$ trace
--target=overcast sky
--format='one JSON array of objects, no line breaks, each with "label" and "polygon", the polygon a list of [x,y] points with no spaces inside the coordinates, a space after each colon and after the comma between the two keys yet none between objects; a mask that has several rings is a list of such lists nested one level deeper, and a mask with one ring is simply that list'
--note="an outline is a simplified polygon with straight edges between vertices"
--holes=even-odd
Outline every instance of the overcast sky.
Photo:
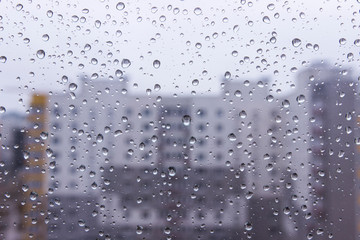
[{"label": "overcast sky", "polygon": [[[356,45],[356,39],[360,38],[360,19],[359,15],[360,3],[353,1],[214,1],[207,0],[193,1],[123,1],[122,4],[116,1],[13,1],[1,0],[0,5],[0,57],[0,102],[8,111],[17,110],[24,112],[28,103],[28,96],[33,92],[60,92],[68,87],[71,82],[78,82],[77,76],[84,74],[100,78],[114,76],[117,70],[123,71],[130,79],[129,92],[145,93],[147,88],[153,89],[155,84],[161,84],[161,90],[155,94],[189,94],[194,90],[199,95],[219,92],[220,80],[226,71],[242,80],[267,77],[275,83],[274,89],[287,89],[294,82],[297,72],[307,66],[314,60],[326,60],[330,65],[352,69],[354,78],[358,78],[360,41]],[[123,59],[129,59],[131,66],[122,66]],[[194,79],[200,80],[197,86],[191,85]],[[66,83],[62,80],[64,75],[70,80]],[[160,66],[153,64],[156,60],[160,62]]]}]

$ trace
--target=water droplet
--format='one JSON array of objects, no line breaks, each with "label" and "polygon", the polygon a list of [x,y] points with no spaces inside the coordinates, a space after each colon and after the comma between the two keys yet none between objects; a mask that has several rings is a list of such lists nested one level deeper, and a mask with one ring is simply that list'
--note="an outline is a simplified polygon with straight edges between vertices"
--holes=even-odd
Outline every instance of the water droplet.
[{"label": "water droplet", "polygon": [[100,28],[101,26],[101,22],[98,20],[95,21],[95,26],[96,28]]},{"label": "water droplet", "polygon": [[275,5],[271,3],[272,4],[268,4],[267,7],[267,9],[271,11],[275,9]]},{"label": "water droplet", "polygon": [[96,138],[97,142],[102,142],[103,140],[104,139],[102,134],[98,134]]},{"label": "water droplet", "polygon": [[266,170],[268,171],[272,171],[273,169],[273,164],[270,163],[266,165]]},{"label": "water droplet", "polygon": [[160,67],[161,63],[159,60],[154,60],[153,62],[153,66],[156,70],[157,69]]},{"label": "water droplet", "polygon": [[292,173],[291,175],[291,179],[294,180],[294,181],[298,179],[298,174],[296,173]]},{"label": "water droplet", "polygon": [[305,96],[301,94],[302,95],[299,95],[296,99],[296,100],[298,103],[302,103],[305,102]]},{"label": "water droplet", "polygon": [[238,32],[239,28],[239,25],[235,25],[233,28],[234,33],[235,32]]},{"label": "water droplet", "polygon": [[64,75],[63,77],[62,75],[62,81],[63,83],[67,83],[68,81],[68,77]]},{"label": "water droplet", "polygon": [[245,224],[245,228],[247,231],[251,231],[253,227],[252,228],[252,224],[250,222],[246,222]]},{"label": "water droplet", "polygon": [[269,24],[271,23],[270,18],[268,16],[264,16],[263,19],[262,19],[264,23]]},{"label": "water droplet", "polygon": [[5,56],[1,56],[0,58],[0,62],[3,63],[4,63],[8,60],[7,59]]},{"label": "water droplet", "polygon": [[236,90],[234,94],[236,97],[241,97],[242,95],[241,91],[240,90]]},{"label": "water droplet", "polygon": [[143,151],[145,149],[145,145],[142,141],[139,145],[139,149]]},{"label": "water droplet", "polygon": [[225,79],[230,79],[231,77],[231,73],[227,71],[226,73],[225,71],[225,76],[224,74]]},{"label": "water droplet", "polygon": [[22,186],[22,190],[25,192],[27,192],[29,190],[29,186],[25,184]]},{"label": "water droplet", "polygon": [[86,167],[84,165],[80,165],[79,168],[79,170],[83,172],[84,170],[85,172]]},{"label": "water droplet", "polygon": [[25,160],[29,158],[30,156],[29,152],[25,151],[24,150],[23,155]]},{"label": "water droplet", "polygon": [[69,86],[69,90],[71,91],[75,91],[77,88],[77,84],[73,83],[72,82]]},{"label": "water droplet", "polygon": [[131,65],[131,61],[128,59],[123,59],[121,63],[121,65],[123,68],[127,68]]},{"label": "water droplet", "polygon": [[228,139],[231,141],[236,141],[236,135],[234,133],[230,133],[228,136]]},{"label": "water droplet", "polygon": [[189,126],[191,122],[191,117],[188,115],[184,115],[182,119],[182,121],[185,126]]},{"label": "water droplet", "polygon": [[38,195],[36,192],[32,191],[30,194],[30,200],[35,201],[37,199]]},{"label": "water droplet", "polygon": [[95,183],[94,181],[91,185],[91,188],[95,190],[97,187],[96,181]]},{"label": "water droplet", "polygon": [[84,227],[85,225],[85,221],[81,219],[78,221],[78,225],[81,227]]},{"label": "water droplet", "polygon": [[288,100],[284,100],[282,103],[282,106],[286,108],[288,108],[290,106],[290,102]]},{"label": "water droplet", "polygon": [[170,167],[168,168],[169,176],[173,176],[172,177],[176,175],[176,169],[174,167]]},{"label": "water droplet", "polygon": [[354,45],[358,47],[360,47],[360,39],[356,39],[354,42]]},{"label": "water droplet", "polygon": [[201,15],[202,13],[202,12],[201,8],[198,7],[194,9],[195,16],[196,15]]},{"label": "water droplet", "polygon": [[40,49],[40,51],[39,49],[36,53],[36,55],[39,59],[43,59],[45,56],[45,51]]},{"label": "water droplet", "polygon": [[161,86],[159,84],[155,84],[154,87],[155,92],[156,91],[160,91],[161,90]]},{"label": "water droplet", "polygon": [[199,80],[198,79],[194,79],[192,82],[193,87],[194,86],[198,86],[199,82]]},{"label": "water droplet", "polygon": [[340,38],[339,41],[340,45],[345,45],[346,43],[346,39],[344,38]]},{"label": "water droplet", "polygon": [[292,41],[292,45],[295,47],[299,47],[301,44],[301,40],[297,38],[294,38]]},{"label": "water droplet", "polygon": [[136,233],[139,235],[141,235],[143,231],[143,227],[138,225],[137,226]]},{"label": "water droplet", "polygon": [[166,227],[164,230],[164,233],[168,235],[171,233],[171,228],[170,227]]},{"label": "water droplet", "polygon": [[118,2],[116,5],[116,9],[120,11],[124,9],[125,8],[125,4],[122,2]]},{"label": "water droplet", "polygon": [[246,111],[242,110],[239,114],[240,117],[244,119],[245,117],[246,119],[247,115]]},{"label": "water droplet", "polygon": [[6,108],[4,106],[0,106],[0,113],[5,113],[6,112]]},{"label": "water droplet", "polygon": [[23,9],[23,5],[21,4],[17,4],[16,6],[16,10],[19,11]]},{"label": "water droplet", "polygon": [[53,11],[49,10],[47,11],[47,15],[50,19],[53,15]]}]

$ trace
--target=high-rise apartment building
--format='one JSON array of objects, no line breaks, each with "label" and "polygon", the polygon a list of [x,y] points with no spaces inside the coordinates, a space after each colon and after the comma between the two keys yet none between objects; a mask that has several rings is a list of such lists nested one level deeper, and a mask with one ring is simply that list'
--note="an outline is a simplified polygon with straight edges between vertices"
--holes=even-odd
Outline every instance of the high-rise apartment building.
[{"label": "high-rise apartment building", "polygon": [[154,92],[148,95],[133,95],[128,92],[124,83],[118,80],[95,81],[84,78],[77,88],[73,85],[71,94],[54,94],[49,97],[48,110],[49,147],[52,152],[49,161],[50,212],[49,219],[50,238],[72,232],[71,237],[110,235],[115,239],[158,238],[170,236],[174,239],[187,239],[196,235],[216,239],[242,239],[248,235],[255,239],[270,235],[279,238],[282,233],[282,218],[273,216],[274,209],[282,209],[281,165],[278,159],[281,149],[275,146],[279,125],[277,106],[269,92],[267,81],[252,82],[246,81],[240,83],[227,80],[222,85],[222,93],[216,96],[200,97],[177,97],[159,96]]},{"label": "high-rise apartment building", "polygon": [[1,135],[1,144],[0,159],[1,163],[0,180],[0,192],[3,197],[1,200],[0,215],[0,239],[20,239],[22,232],[20,221],[22,218],[22,214],[20,210],[22,197],[21,185],[21,169],[24,164],[24,158],[23,154],[24,150],[25,130],[25,117],[15,113],[6,113],[1,119],[0,131]]},{"label": "high-rise apartment building", "polygon": [[48,112],[47,105],[48,97],[43,94],[34,94],[31,100],[29,111],[27,118],[26,134],[24,150],[23,154],[25,159],[24,166],[20,174],[21,178],[23,197],[21,204],[22,222],[23,234],[22,239],[47,239],[47,227],[46,223],[47,207],[47,196],[48,190],[46,177],[48,165],[47,156],[51,156],[52,152],[47,146],[46,141],[48,136],[47,119]]},{"label": "high-rise apartment building", "polygon": [[355,169],[357,157],[355,141],[356,118],[358,113],[356,111],[356,84],[351,78],[349,72],[338,68],[332,68],[324,63],[319,63],[309,67],[298,75],[295,108],[302,109],[297,116],[303,123],[298,125],[302,140],[300,140],[307,148],[306,152],[297,156],[297,160],[306,168],[310,167],[307,179],[310,191],[309,200],[305,207],[311,209],[311,218],[307,223],[312,235],[317,239],[358,239],[358,232],[356,225],[357,216],[356,211],[356,198],[357,190],[356,186]]}]

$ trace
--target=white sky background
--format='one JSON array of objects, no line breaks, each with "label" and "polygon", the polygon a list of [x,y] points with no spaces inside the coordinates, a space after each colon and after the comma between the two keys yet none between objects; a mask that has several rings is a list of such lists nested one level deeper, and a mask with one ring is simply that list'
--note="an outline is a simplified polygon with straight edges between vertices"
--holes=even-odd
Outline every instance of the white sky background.
[{"label": "white sky background", "polygon": [[[24,112],[28,103],[28,96],[33,92],[59,92],[67,88],[71,82],[78,82],[77,76],[83,74],[91,75],[95,73],[102,77],[114,76],[117,69],[122,70],[130,79],[129,91],[145,93],[147,88],[153,89],[155,84],[161,84],[161,91],[152,94],[189,94],[194,90],[199,95],[218,92],[221,78],[227,70],[243,80],[267,77],[275,83],[274,90],[289,88],[295,79],[297,73],[293,68],[301,70],[314,60],[326,60],[332,66],[338,66],[352,69],[354,79],[359,76],[359,48],[353,42],[360,37],[360,3],[356,1],[220,1],[209,0],[189,1],[123,1],[126,7],[122,10],[116,10],[117,1],[82,0],[78,1],[14,1],[0,0],[0,56],[5,56],[7,60],[0,59],[0,104],[8,110],[19,110]],[[120,64],[123,58],[131,60],[131,67],[123,68]],[[36,52],[41,49],[47,54],[42,60],[37,57]],[[291,42],[295,37],[301,40],[300,47],[294,47]],[[161,66],[157,69],[153,67],[153,60],[160,60]],[[318,50],[305,47],[308,43],[319,46]],[[69,79],[69,83],[63,83],[61,79],[65,74]],[[191,85],[194,78],[199,80],[199,86]],[[92,45],[90,50],[83,50],[86,44]],[[201,8],[201,15],[193,10],[197,7]],[[338,42],[342,38],[346,39],[346,43],[342,45]],[[276,43],[269,42],[272,36],[276,37]],[[49,40],[43,40],[43,34],[48,34]],[[46,14],[50,9],[53,13],[52,18]],[[97,64],[90,63],[92,58],[97,59]],[[354,54],[352,60],[347,57],[348,53]],[[101,22],[101,26],[95,27],[97,20]],[[119,30],[123,33],[120,37],[115,33]],[[262,21],[265,16],[269,18],[269,22]],[[274,3],[274,9],[267,6]],[[197,42],[201,44],[201,48],[196,47]],[[138,84],[138,88],[133,87],[134,82]],[[26,43],[25,37],[31,41]]]}]

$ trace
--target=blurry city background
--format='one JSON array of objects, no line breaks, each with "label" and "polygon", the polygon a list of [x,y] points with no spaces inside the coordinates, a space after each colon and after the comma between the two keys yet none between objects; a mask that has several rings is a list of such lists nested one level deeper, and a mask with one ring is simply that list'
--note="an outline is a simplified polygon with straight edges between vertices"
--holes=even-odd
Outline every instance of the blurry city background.
[{"label": "blurry city background", "polygon": [[0,239],[16,240],[21,239],[165,239],[170,240],[205,239],[301,240],[346,239],[360,239],[360,166],[359,51],[360,1],[278,1],[268,2],[241,0],[157,1],[153,3],[144,1],[16,1],[2,0],[0,7]]},{"label": "blurry city background", "polygon": [[1,191],[3,195],[1,206],[1,236],[5,239],[327,239],[357,239],[360,231],[358,177],[360,173],[358,147],[359,143],[358,84],[349,71],[334,68],[320,62],[298,72],[298,87],[290,94],[275,98],[269,90],[269,78],[245,80],[234,78],[227,71],[220,80],[221,93],[213,96],[163,97],[156,94],[160,87],[155,85],[153,90],[141,95],[130,94],[127,90],[128,79],[124,76],[110,80],[92,80],[85,76],[80,79],[80,85],[72,83],[66,93],[33,94],[29,109],[25,114],[4,113],[1,119]]}]

